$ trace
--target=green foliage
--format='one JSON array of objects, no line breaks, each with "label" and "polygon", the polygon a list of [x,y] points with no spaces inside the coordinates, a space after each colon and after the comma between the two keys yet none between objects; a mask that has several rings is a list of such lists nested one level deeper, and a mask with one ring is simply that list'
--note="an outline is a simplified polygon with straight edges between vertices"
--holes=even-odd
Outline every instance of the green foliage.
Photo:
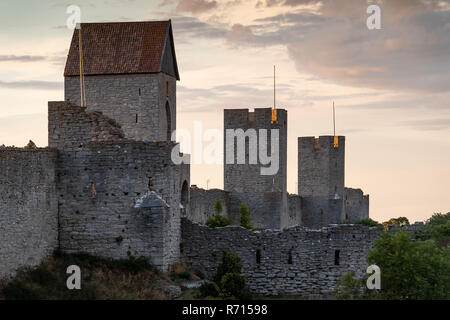
[{"label": "green foliage", "polygon": [[379,266],[381,270],[381,283],[382,289],[380,293],[384,299],[450,299],[450,248],[440,248],[434,240],[420,241],[413,241],[407,233],[400,231],[395,233],[383,232],[375,243],[374,249],[370,251],[368,258],[369,263],[373,263]]},{"label": "green foliage", "polygon": [[376,221],[371,219],[372,218],[365,218],[367,219],[363,219],[356,222],[353,224],[358,224],[370,227],[378,227],[379,229],[383,229],[383,225]]},{"label": "green foliage", "polygon": [[214,282],[213,281],[210,281],[203,283],[199,289],[201,297],[218,297],[220,293],[220,289],[218,285]]},{"label": "green foliage", "polygon": [[246,278],[239,273],[226,273],[222,278],[220,284],[221,292],[221,296],[226,297],[234,297],[240,300],[247,300],[251,298],[251,294],[246,282]]},{"label": "green foliage", "polygon": [[426,221],[426,225],[429,226],[445,225],[446,223],[450,221],[450,212],[449,212],[445,214],[439,213],[434,213],[431,218],[430,218]]},{"label": "green foliage", "polygon": [[222,255],[221,263],[218,265],[216,273],[212,281],[206,282],[201,286],[200,291],[201,296],[206,297],[219,297],[223,299],[241,299],[245,300],[251,298],[251,294],[245,277],[241,274],[242,264],[241,259],[235,254],[225,251]]},{"label": "green foliage", "polygon": [[223,209],[222,205],[222,201],[219,199],[218,198],[215,204],[214,209],[217,215],[220,215],[221,214]]},{"label": "green foliage", "polygon": [[19,280],[14,280],[10,282],[2,289],[2,293],[6,300],[40,300],[44,298],[44,295],[29,284],[23,281]]},{"label": "green foliage", "polygon": [[252,229],[252,227],[250,223],[250,216],[249,209],[245,203],[241,203],[239,213],[240,211],[240,226],[241,226],[247,229]]},{"label": "green foliage", "polygon": [[360,298],[362,285],[361,280],[354,278],[355,274],[353,270],[352,272],[347,273],[341,278],[336,287],[334,293],[336,299],[341,300],[351,300]]},{"label": "green foliage", "polygon": [[226,251],[225,250],[222,254],[222,259],[220,264],[218,265],[217,269],[216,274],[212,280],[218,284],[220,284],[222,279],[225,274],[230,273],[236,273],[240,274],[241,273],[242,265],[241,259],[236,255],[230,252]]},{"label": "green foliage", "polygon": [[211,217],[208,219],[207,220],[205,224],[209,227],[211,228],[222,227],[229,225],[231,225],[232,222],[231,219],[229,219],[220,215],[221,214],[215,214],[215,215]]},{"label": "green foliage", "polygon": [[427,239],[431,238],[435,239],[437,243],[441,246],[448,246],[450,243],[450,212],[445,214],[437,213],[433,214],[433,216],[426,221],[424,228],[425,238]]},{"label": "green foliage", "polygon": [[[0,282],[0,298],[15,300],[51,300],[56,299],[61,300],[82,300],[128,298],[159,298],[163,294],[150,289],[147,283],[158,274],[154,266],[149,263],[147,259],[130,257],[129,259],[114,260],[96,257],[88,254],[67,254],[59,252],[55,252],[53,257],[44,262],[35,268],[22,269],[14,279]],[[69,265],[77,265],[81,267],[82,283],[81,290],[68,290],[66,285],[67,275],[66,270]]]}]

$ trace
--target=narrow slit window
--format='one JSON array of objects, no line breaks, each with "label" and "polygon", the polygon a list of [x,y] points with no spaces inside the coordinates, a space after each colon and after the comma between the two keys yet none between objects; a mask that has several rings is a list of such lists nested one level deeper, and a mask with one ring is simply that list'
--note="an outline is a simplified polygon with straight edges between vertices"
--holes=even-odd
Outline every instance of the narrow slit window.
[{"label": "narrow slit window", "polygon": [[288,255],[288,264],[292,264],[293,263],[292,256],[292,250],[293,249],[289,250]]},{"label": "narrow slit window", "polygon": [[136,118],[135,122],[138,123],[138,114],[136,114]]},{"label": "narrow slit window", "polygon": [[258,249],[256,251],[256,263],[259,264],[261,263],[261,251],[262,250]]},{"label": "narrow slit window", "polygon": [[334,264],[336,265],[340,265],[340,250],[335,250]]}]

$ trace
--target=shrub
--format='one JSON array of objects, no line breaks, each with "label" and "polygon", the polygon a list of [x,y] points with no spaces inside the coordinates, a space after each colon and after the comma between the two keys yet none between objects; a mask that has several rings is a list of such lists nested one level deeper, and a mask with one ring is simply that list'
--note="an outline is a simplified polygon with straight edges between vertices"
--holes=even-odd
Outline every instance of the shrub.
[{"label": "shrub", "polygon": [[361,280],[354,278],[356,272],[352,271],[342,276],[337,285],[334,292],[335,298],[341,300],[357,299],[360,297],[361,285]]},{"label": "shrub", "polygon": [[43,298],[40,292],[39,292],[29,284],[23,281],[19,280],[13,280],[7,284],[2,290],[2,293],[6,300],[38,300]]},{"label": "shrub", "polygon": [[227,299],[231,299],[235,298],[240,299],[251,299],[251,295],[249,287],[248,287],[246,278],[241,274],[242,264],[241,259],[236,255],[230,252],[225,251],[222,255],[222,259],[219,265],[218,265],[216,273],[212,281],[207,282],[202,285],[199,291],[200,296],[205,298],[207,297]]},{"label": "shrub", "polygon": [[201,296],[206,297],[218,297],[220,292],[220,290],[218,286],[215,282],[211,281],[209,281],[204,283],[203,283],[199,289]]},{"label": "shrub", "polygon": [[248,229],[252,229],[250,222],[250,217],[249,208],[244,204],[246,203],[241,203],[239,213],[240,211],[240,225],[245,228]]},{"label": "shrub", "polygon": [[227,297],[234,297],[240,300],[248,300],[251,296],[250,291],[248,287],[246,282],[246,278],[239,273],[226,273],[221,280],[221,284],[220,289],[221,287],[222,296]]},{"label": "shrub", "polygon": [[383,225],[376,221],[371,219],[372,218],[365,218],[367,219],[362,219],[354,223],[357,224],[358,224],[370,227],[378,227],[380,230],[383,229]]},{"label": "shrub", "polygon": [[220,284],[223,276],[228,273],[236,273],[240,274],[241,273],[242,265],[241,259],[236,255],[230,252],[226,251],[225,250],[222,254],[222,259],[220,264],[218,265],[216,273],[213,279],[217,284]]},{"label": "shrub", "polygon": [[[156,268],[145,258],[133,258],[118,260],[107,259],[86,254],[70,254],[55,252],[53,257],[42,263],[37,268],[20,270],[14,279],[0,282],[0,298],[25,300],[32,299],[60,300],[126,299],[158,299],[167,297],[159,289],[149,286],[157,276]],[[82,281],[81,290],[68,290],[66,286],[67,275],[66,270],[69,265],[78,265],[81,269]]]},{"label": "shrub", "polygon": [[214,209],[216,213],[216,214],[220,215],[221,214],[223,209],[222,206],[222,201],[219,199],[218,198],[215,204]]},{"label": "shrub", "polygon": [[220,215],[221,214],[215,214],[215,215],[211,217],[207,220],[205,224],[209,227],[211,228],[222,227],[229,225],[231,225],[232,221],[229,219]]},{"label": "shrub", "polygon": [[409,220],[405,217],[400,217],[396,218],[392,218],[389,220],[382,223],[382,224],[386,230],[388,230],[390,226],[394,226],[399,227],[408,226],[410,225]]},{"label": "shrub", "polygon": [[180,272],[176,272],[172,271],[170,274],[171,279],[174,280],[179,279],[190,280],[191,278],[191,274],[187,271]]},{"label": "shrub", "polygon": [[45,265],[41,265],[36,268],[29,271],[27,275],[28,280],[37,284],[44,286],[51,286],[55,284],[58,280],[55,274],[48,270],[48,269]]}]

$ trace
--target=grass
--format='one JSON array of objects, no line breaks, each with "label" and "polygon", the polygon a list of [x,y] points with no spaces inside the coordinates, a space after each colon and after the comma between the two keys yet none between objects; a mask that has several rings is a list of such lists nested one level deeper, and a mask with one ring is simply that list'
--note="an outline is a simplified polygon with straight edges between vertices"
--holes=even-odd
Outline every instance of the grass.
[{"label": "grass", "polygon": [[[19,271],[15,279],[0,281],[0,299],[13,300],[69,300],[122,299],[130,300],[141,299],[169,299],[160,289],[152,288],[152,284],[161,279],[169,281],[166,275],[159,272],[144,258],[133,258],[117,260],[96,257],[88,254],[67,254],[56,252],[53,256],[35,268],[24,269]],[[81,290],[69,290],[66,286],[67,279],[70,275],[66,273],[68,265],[78,265],[81,269]]]}]

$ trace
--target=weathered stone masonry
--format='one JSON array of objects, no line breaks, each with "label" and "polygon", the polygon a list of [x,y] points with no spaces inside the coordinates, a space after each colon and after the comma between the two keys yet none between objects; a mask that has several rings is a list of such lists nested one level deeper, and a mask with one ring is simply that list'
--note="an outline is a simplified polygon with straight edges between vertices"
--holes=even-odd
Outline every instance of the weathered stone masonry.
[{"label": "weathered stone masonry", "polygon": [[51,254],[58,244],[58,225],[57,202],[55,179],[55,169],[57,158],[56,150],[48,148],[31,149],[5,148],[0,147],[0,278],[12,276],[18,268],[38,265],[46,257]]},{"label": "weathered stone masonry", "polygon": [[212,276],[215,272],[223,251],[232,250],[242,259],[244,275],[248,277],[248,282],[252,291],[259,294],[305,295],[314,294],[328,295],[332,294],[337,282],[342,275],[350,271],[355,271],[357,277],[361,277],[366,271],[367,265],[366,261],[367,255],[378,235],[378,229],[357,225],[335,225],[315,230],[297,226],[282,231],[278,230],[250,231],[241,227],[234,226],[212,229],[182,218],[182,242],[181,257],[193,268],[199,270],[208,276]]},{"label": "weathered stone masonry", "polygon": [[[189,167],[185,165],[174,165],[170,156],[175,143],[170,141],[152,142],[144,142],[124,139],[120,126],[113,120],[105,116],[100,112],[88,112],[86,108],[74,106],[65,102],[49,102],[49,145],[58,148],[59,154],[57,166],[57,187],[60,230],[60,248],[68,252],[87,252],[98,255],[117,258],[131,255],[150,257],[154,264],[164,270],[179,257],[179,222],[181,210],[182,187],[184,183],[189,184]],[[142,223],[142,210],[134,210],[136,201],[143,198],[150,188],[164,199],[166,205],[156,211],[163,212],[163,218],[150,217],[147,223]],[[152,200],[144,203],[158,203]]]}]

